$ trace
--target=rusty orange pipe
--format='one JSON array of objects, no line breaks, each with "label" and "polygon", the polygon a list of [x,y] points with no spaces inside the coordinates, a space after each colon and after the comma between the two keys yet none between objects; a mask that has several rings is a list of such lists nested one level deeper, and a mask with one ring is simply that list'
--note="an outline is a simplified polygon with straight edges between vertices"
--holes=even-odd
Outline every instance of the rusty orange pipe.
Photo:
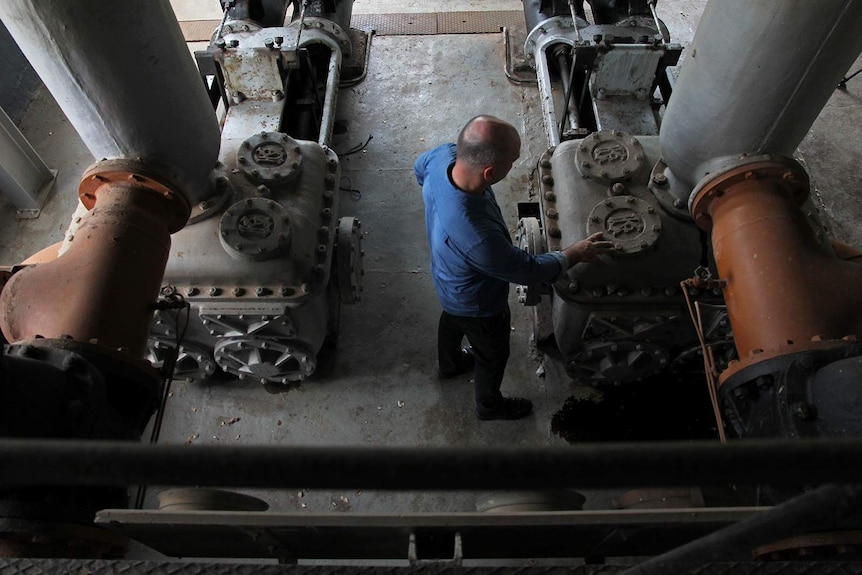
[{"label": "rusty orange pipe", "polygon": [[818,243],[807,221],[783,182],[770,179],[753,178],[736,182],[714,194],[704,211],[711,220],[713,248],[720,277],[728,282],[724,294],[741,364],[756,363],[756,356],[765,351],[764,357],[799,351],[814,339],[827,340],[859,335],[862,328],[862,266],[838,259],[832,250]]},{"label": "rusty orange pipe", "polygon": [[154,192],[131,179],[104,183],[93,196],[94,207],[84,218],[67,252],[55,260],[25,268],[12,276],[0,295],[0,327],[9,341],[21,341],[39,335],[50,339],[66,334],[79,341],[97,340],[99,344],[114,349],[121,349],[139,357],[144,352],[152,311],[151,304],[156,301],[170,249],[170,223],[177,206],[171,198]]}]

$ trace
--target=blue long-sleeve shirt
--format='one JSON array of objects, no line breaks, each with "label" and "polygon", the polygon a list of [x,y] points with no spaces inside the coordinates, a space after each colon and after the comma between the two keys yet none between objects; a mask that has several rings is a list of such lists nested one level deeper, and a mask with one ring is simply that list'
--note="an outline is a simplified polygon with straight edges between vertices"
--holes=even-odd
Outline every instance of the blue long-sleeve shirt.
[{"label": "blue long-sleeve shirt", "polygon": [[422,186],[426,220],[426,232],[431,250],[431,271],[436,292],[443,310],[453,315],[475,317],[491,316],[505,310],[508,304],[509,283],[528,284],[553,281],[568,268],[567,257],[560,251],[533,256],[513,245],[510,235],[492,189],[488,187],[481,196],[460,191],[451,180],[451,168],[455,164],[455,144],[447,144],[425,152],[416,159],[414,170],[418,183]]}]

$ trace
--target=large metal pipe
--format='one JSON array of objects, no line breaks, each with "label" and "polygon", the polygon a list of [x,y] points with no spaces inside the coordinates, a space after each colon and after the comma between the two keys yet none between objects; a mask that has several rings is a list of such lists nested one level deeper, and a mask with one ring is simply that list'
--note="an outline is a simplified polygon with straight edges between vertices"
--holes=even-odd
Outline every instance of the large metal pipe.
[{"label": "large metal pipe", "polygon": [[140,182],[133,179],[119,178],[101,185],[94,193],[94,207],[84,218],[67,252],[56,260],[25,268],[12,276],[0,295],[0,328],[9,341],[22,341],[36,337],[63,338],[96,342],[107,348],[121,350],[137,357],[143,356],[153,310],[151,304],[157,300],[170,246],[170,221],[177,218],[173,209],[177,204],[164,196],[170,191],[154,181]]},{"label": "large metal pipe", "polygon": [[840,530],[846,521],[857,516],[862,505],[862,486],[858,485],[826,485],[801,495],[780,505],[648,560],[624,571],[619,575],[659,575],[690,572],[699,566],[709,563],[727,561],[732,558],[749,555],[754,548],[792,536],[819,531],[831,531]]},{"label": "large metal pipe", "polygon": [[151,166],[159,166],[168,178],[178,183],[180,191],[192,204],[208,195],[208,179],[216,160],[220,137],[217,121],[168,0],[137,0],[125,2],[105,2],[101,0],[3,0],[0,4],[0,17],[95,158],[141,158]]},{"label": "large metal pipe", "polygon": [[329,146],[335,119],[336,104],[338,92],[341,63],[341,52],[338,50],[332,50],[329,60],[326,84],[318,142],[322,146]]},{"label": "large metal pipe", "polygon": [[774,356],[798,352],[819,346],[822,340],[835,340],[859,334],[862,329],[862,314],[857,303],[862,296],[862,266],[836,257],[830,245],[819,242],[804,213],[797,206],[808,194],[808,179],[801,167],[790,159],[760,156],[718,175],[695,190],[692,208],[697,224],[710,230],[719,275],[726,283],[724,294],[740,360],[722,374],[722,382],[741,369]]},{"label": "large metal pipe", "polygon": [[789,486],[829,481],[855,483],[862,472],[862,443],[859,439],[759,441],[721,443],[717,441],[583,444],[565,448],[430,448],[400,447],[372,448],[361,446],[324,447],[262,446],[135,444],[131,442],[27,440],[0,440],[0,487],[66,485],[84,486],[148,484],[152,485],[290,488],[416,490],[594,488],[671,485],[773,484]]},{"label": "large metal pipe", "polygon": [[662,153],[674,179],[690,191],[711,168],[709,163],[716,158],[743,154],[792,154],[833,92],[838,82],[862,49],[862,3],[857,0],[785,0],[778,2],[767,0],[721,0],[708,3],[700,20],[686,63],[675,86],[660,133]]}]

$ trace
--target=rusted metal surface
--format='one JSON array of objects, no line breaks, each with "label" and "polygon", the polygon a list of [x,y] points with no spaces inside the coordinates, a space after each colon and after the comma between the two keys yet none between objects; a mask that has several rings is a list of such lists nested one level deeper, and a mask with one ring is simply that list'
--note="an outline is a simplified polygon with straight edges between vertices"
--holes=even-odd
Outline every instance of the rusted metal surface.
[{"label": "rusted metal surface", "polygon": [[25,266],[30,265],[45,263],[55,260],[58,256],[64,242],[58,242],[51,245],[30,256],[20,264]]},{"label": "rusted metal surface", "polygon": [[[173,233],[183,228],[189,217],[191,207],[185,194],[178,193],[180,186],[165,175],[171,171],[147,164],[139,160],[121,159],[99,161],[90,167],[82,176],[78,192],[81,203],[89,210],[95,208],[98,194],[109,193],[125,187],[141,192],[149,192],[168,201],[166,212],[162,218],[168,226],[169,232]],[[117,184],[117,186],[104,187],[106,184]],[[165,208],[160,208],[158,212],[164,212]]]},{"label": "rusted metal surface", "polygon": [[822,533],[808,534],[779,541],[753,549],[752,554],[755,559],[782,560],[792,560],[796,559],[807,560],[820,559],[853,555],[856,558],[862,546],[862,531],[836,531]]},{"label": "rusted metal surface", "polygon": [[0,297],[2,331],[11,342],[40,336],[49,337],[69,336],[78,341],[97,341],[108,348],[125,350],[137,357],[144,352],[152,311],[150,304],[156,301],[169,251],[171,226],[185,221],[177,210],[176,196],[167,187],[157,186],[148,177],[128,174],[123,178],[112,172],[105,183],[98,180],[100,173],[84,179],[81,196],[94,207],[84,219],[69,249],[62,257],[50,262],[24,268],[12,278]]},{"label": "rusted metal surface", "polygon": [[713,245],[719,276],[727,282],[724,294],[740,360],[722,374],[722,381],[739,369],[768,357],[802,351],[813,345],[858,334],[862,328],[862,317],[857,308],[862,294],[862,268],[856,264],[838,259],[833,251],[817,237],[798,206],[807,195],[808,181],[804,172],[788,160],[773,160],[738,166],[721,174],[695,192],[692,212],[698,225],[712,232]]}]

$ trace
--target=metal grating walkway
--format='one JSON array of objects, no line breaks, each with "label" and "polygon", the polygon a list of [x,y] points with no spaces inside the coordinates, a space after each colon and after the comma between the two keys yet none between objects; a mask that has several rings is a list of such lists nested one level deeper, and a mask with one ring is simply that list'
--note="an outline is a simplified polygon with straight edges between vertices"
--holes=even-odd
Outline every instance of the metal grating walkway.
[{"label": "metal grating walkway", "polygon": [[[524,17],[522,11],[465,11],[463,12],[371,14],[354,14],[351,21],[351,27],[364,30],[374,30],[376,35],[421,35],[498,33],[503,26],[511,29],[523,24]],[[180,26],[186,42],[208,41],[219,24],[217,20],[180,21]]]},{"label": "metal grating walkway", "polygon": [[504,27],[513,28],[518,25],[522,25],[524,17],[522,11],[468,11],[462,12],[399,14],[354,14],[350,26],[361,29],[374,29],[377,35],[420,35],[497,33]]}]

